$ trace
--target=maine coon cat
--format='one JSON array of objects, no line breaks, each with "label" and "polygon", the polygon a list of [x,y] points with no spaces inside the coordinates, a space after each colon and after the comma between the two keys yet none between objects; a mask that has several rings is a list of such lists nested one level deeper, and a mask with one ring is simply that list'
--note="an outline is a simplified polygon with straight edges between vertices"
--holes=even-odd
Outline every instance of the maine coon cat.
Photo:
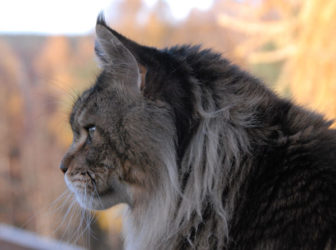
[{"label": "maine coon cat", "polygon": [[83,93],[74,104],[70,119],[74,137],[72,145],[64,157],[61,168],[65,174],[65,181],[81,206],[87,209],[106,209],[118,203],[126,203],[128,207],[124,220],[125,249],[157,249],[336,249],[336,131],[330,128],[331,122],[324,120],[322,116],[299,107],[275,95],[258,80],[212,51],[192,46],[178,46],[161,50],[137,44],[108,27],[102,15],[97,20],[95,50],[103,68],[94,85]]}]

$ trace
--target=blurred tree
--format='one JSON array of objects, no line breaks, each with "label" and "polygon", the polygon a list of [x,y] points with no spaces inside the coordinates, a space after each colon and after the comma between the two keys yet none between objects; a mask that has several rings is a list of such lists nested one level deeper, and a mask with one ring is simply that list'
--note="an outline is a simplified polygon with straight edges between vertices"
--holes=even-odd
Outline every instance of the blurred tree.
[{"label": "blurred tree", "polygon": [[16,70],[21,68],[20,62],[15,53],[8,44],[0,40],[0,51],[3,60],[0,60],[0,138],[1,142],[0,149],[0,174],[0,210],[4,210],[0,215],[1,221],[10,222],[17,225],[21,223],[27,218],[26,203],[26,197],[25,193],[21,191],[23,187],[22,179],[24,175],[24,170],[22,167],[22,160],[21,156],[22,148],[22,139],[24,132],[23,98],[20,85],[22,79],[20,73]]},{"label": "blurred tree", "polygon": [[[249,35],[248,39],[237,46],[236,53],[238,56],[247,58],[251,64],[263,63],[267,64],[282,61],[285,63],[278,84],[279,91],[283,93],[289,89],[293,98],[300,103],[323,113],[330,119],[336,118],[336,45],[330,37],[336,30],[336,2],[333,0],[317,1],[319,0],[263,1],[257,3],[253,0],[249,0],[249,4],[241,4],[239,8],[245,16],[238,15],[232,16],[226,13],[222,13],[218,15],[218,21],[220,25]],[[265,50],[265,45],[270,43],[273,44],[273,49],[269,50]],[[245,15],[248,11],[255,14]]]},{"label": "blurred tree", "polygon": [[314,0],[304,1],[297,17],[298,26],[294,42],[295,51],[289,59],[284,70],[281,80],[285,86],[289,85],[294,98],[300,103],[323,113],[330,119],[336,118],[336,44],[332,37],[336,31],[336,1],[332,0],[326,0],[322,1]]},{"label": "blurred tree", "polygon": [[69,97],[65,94],[70,92],[71,88],[74,87],[74,81],[71,72],[73,65],[73,53],[67,38],[62,36],[54,36],[47,39],[39,54],[35,59],[34,64],[34,69],[38,76],[38,90],[49,100],[40,109],[40,113],[44,114],[48,114],[49,118],[46,122],[48,130],[61,145],[69,145],[72,137],[69,130],[60,126],[60,124],[66,124],[67,118],[65,113],[60,112],[60,104],[64,102],[69,103],[70,101],[62,97],[66,96],[67,99]]},{"label": "blurred tree", "polygon": [[154,46],[158,47],[167,46],[167,40],[168,42],[172,32],[172,25],[170,22],[171,18],[168,4],[163,0],[158,0],[148,15],[148,16],[143,27],[142,36],[147,38],[147,45]]}]

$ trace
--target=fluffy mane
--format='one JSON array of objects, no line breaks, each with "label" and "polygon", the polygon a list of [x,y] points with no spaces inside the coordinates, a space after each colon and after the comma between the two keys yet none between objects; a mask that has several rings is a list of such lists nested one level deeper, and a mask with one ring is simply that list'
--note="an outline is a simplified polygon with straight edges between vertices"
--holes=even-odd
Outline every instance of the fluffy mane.
[{"label": "fluffy mane", "polygon": [[[273,94],[266,90],[261,83],[246,74],[210,50],[200,50],[199,46],[183,46],[163,50],[169,54],[174,55],[185,64],[179,68],[188,69],[190,73],[188,80],[191,87],[187,95],[192,96],[194,113],[189,117],[193,133],[190,137],[189,143],[181,150],[185,153],[179,162],[175,153],[175,143],[161,151],[167,173],[170,178],[168,182],[162,185],[150,200],[145,202],[139,213],[128,211],[125,217],[126,224],[125,231],[127,249],[141,249],[156,248],[169,249],[175,247],[171,243],[177,240],[176,236],[184,235],[187,244],[193,245],[193,237],[191,228],[196,231],[201,229],[210,214],[221,222],[204,229],[205,238],[210,239],[214,232],[223,236],[217,243],[219,248],[224,247],[228,240],[229,223],[234,205],[236,192],[241,183],[243,174],[247,172],[250,164],[248,161],[242,162],[250,153],[251,140],[248,131],[259,126],[255,111],[265,105],[268,98],[272,98]],[[133,223],[141,218],[138,227]],[[188,133],[180,130],[181,134]],[[205,241],[205,248],[209,247]]]}]

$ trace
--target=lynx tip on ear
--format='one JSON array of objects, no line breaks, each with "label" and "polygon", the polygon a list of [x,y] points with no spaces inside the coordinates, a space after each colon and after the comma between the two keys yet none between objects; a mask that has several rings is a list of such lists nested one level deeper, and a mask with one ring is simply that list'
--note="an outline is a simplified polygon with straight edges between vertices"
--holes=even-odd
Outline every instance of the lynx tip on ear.
[{"label": "lynx tip on ear", "polygon": [[97,18],[96,25],[98,25],[107,26],[104,13],[105,12],[101,11],[98,16]]},{"label": "lynx tip on ear", "polygon": [[96,23],[96,27],[95,29],[97,38],[101,43],[103,38],[104,39],[106,40],[107,37],[111,37],[112,33],[111,35],[110,30],[107,24],[106,23],[105,16],[103,11],[101,11],[98,16],[97,19]]}]

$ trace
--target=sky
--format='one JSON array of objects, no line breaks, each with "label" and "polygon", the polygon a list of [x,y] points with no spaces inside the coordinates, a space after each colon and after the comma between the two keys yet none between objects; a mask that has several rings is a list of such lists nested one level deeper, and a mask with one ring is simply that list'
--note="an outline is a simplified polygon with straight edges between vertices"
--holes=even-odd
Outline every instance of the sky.
[{"label": "sky", "polygon": [[[0,0],[0,33],[25,33],[48,34],[61,34],[74,35],[87,34],[93,30],[98,13],[102,10],[106,10],[112,6],[117,0],[29,0]],[[173,17],[180,20],[187,16],[192,7],[204,10],[210,7],[213,0],[166,0],[171,10]],[[157,0],[144,0],[146,4],[150,7],[154,5]]]}]

